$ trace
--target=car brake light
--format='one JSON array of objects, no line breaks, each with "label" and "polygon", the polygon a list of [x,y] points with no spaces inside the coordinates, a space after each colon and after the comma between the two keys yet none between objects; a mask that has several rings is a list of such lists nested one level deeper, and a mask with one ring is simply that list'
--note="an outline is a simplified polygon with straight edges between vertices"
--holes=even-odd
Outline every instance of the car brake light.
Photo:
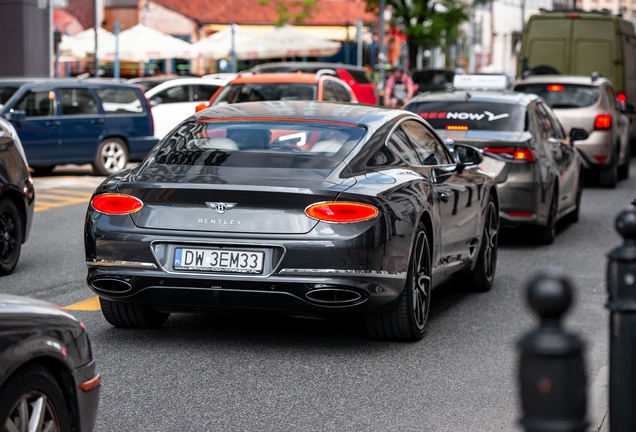
[{"label": "car brake light", "polygon": [[607,156],[594,156],[594,158],[597,162],[602,163],[603,163],[607,162],[608,158]]},{"label": "car brake light", "polygon": [[621,91],[620,90],[617,94],[617,98],[618,102],[623,103],[627,101],[626,93]]},{"label": "car brake light", "polygon": [[318,203],[308,206],[305,210],[305,214],[311,218],[321,221],[332,223],[348,223],[361,222],[375,218],[379,212],[377,208],[371,205],[352,202],[330,202],[328,203]]},{"label": "car brake light", "polygon": [[469,129],[468,126],[458,125],[447,125],[446,128],[446,130],[457,131],[466,131]]},{"label": "car brake light", "polygon": [[120,215],[133,213],[139,211],[143,206],[142,201],[135,197],[123,194],[107,193],[106,194],[96,195],[91,201],[91,206],[99,212],[111,215]]},{"label": "car brake light", "polygon": [[508,211],[507,214],[514,217],[532,217],[534,214],[532,212],[522,211]]},{"label": "car brake light", "polygon": [[512,147],[496,147],[492,148],[488,147],[483,149],[484,153],[503,155],[516,161],[521,162],[526,162],[530,163],[535,161],[534,154],[531,150],[527,149],[519,149]]},{"label": "car brake light", "polygon": [[558,85],[554,84],[556,85],[549,85],[547,88],[548,91],[553,92],[560,92],[564,90],[564,88],[562,85]]},{"label": "car brake light", "polygon": [[596,116],[595,123],[595,130],[603,130],[610,129],[611,125],[611,116],[607,114],[600,114]]},{"label": "car brake light", "polygon": [[569,13],[565,15],[565,17],[571,19],[575,19],[580,18],[580,14],[576,13]]}]

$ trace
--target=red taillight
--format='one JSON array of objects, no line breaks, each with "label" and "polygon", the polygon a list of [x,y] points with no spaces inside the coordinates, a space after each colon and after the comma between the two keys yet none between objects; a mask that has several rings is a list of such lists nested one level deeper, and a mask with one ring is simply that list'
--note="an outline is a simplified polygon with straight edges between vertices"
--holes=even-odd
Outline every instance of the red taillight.
[{"label": "red taillight", "polygon": [[594,158],[597,162],[602,163],[606,163],[608,159],[608,157],[606,156],[594,156]]},{"label": "red taillight", "polygon": [[564,87],[561,85],[549,85],[547,88],[548,91],[553,92],[560,92],[564,90]]},{"label": "red taillight", "polygon": [[596,116],[595,123],[595,130],[603,130],[610,129],[611,125],[611,116],[607,114],[600,114]]},{"label": "red taillight", "polygon": [[564,16],[567,18],[572,19],[576,19],[580,18],[580,14],[576,13],[569,13]]},{"label": "red taillight", "polygon": [[627,101],[627,97],[625,92],[618,92],[617,94],[617,98],[618,102],[619,102],[623,103]]},{"label": "red taillight", "polygon": [[311,218],[326,222],[335,223],[351,223],[364,221],[372,219],[378,215],[378,209],[371,205],[351,202],[331,202],[329,203],[318,203],[311,205],[305,209],[305,214]]},{"label": "red taillight", "polygon": [[457,131],[466,131],[469,129],[468,126],[458,125],[447,125],[446,128],[446,130]]},{"label": "red taillight", "polygon": [[488,147],[483,149],[484,153],[488,153],[502,155],[509,158],[519,162],[534,162],[535,159],[532,151],[528,149],[519,149],[512,147],[496,147],[492,148]]},{"label": "red taillight", "polygon": [[521,211],[508,211],[507,214],[514,217],[531,217],[534,215],[533,212]]},{"label": "red taillight", "polygon": [[120,215],[133,213],[139,211],[143,206],[142,201],[132,196],[120,194],[114,194],[108,193],[95,196],[91,201],[92,207],[99,212],[111,215]]}]

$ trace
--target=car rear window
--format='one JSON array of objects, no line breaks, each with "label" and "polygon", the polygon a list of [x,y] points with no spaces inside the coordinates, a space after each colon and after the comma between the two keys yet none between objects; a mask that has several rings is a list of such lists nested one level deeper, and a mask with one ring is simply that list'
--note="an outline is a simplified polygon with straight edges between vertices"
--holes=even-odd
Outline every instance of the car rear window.
[{"label": "car rear window", "polygon": [[434,129],[451,130],[456,131],[469,130],[506,131],[506,132],[523,131],[525,126],[525,108],[515,104],[483,102],[459,101],[427,101],[411,103],[405,109],[418,114],[430,124]]},{"label": "car rear window", "polygon": [[213,106],[245,102],[260,101],[299,100],[317,100],[317,84],[288,83],[246,83],[244,84],[232,84],[225,86],[220,94],[213,102]]},{"label": "car rear window", "polygon": [[370,84],[372,83],[364,71],[360,70],[350,69],[345,69],[353,78],[357,83],[362,84]]},{"label": "car rear window", "polygon": [[144,112],[144,105],[140,99],[139,92],[134,89],[126,88],[98,88],[96,91],[102,103],[105,114],[138,114]]},{"label": "car rear window", "polygon": [[215,120],[200,120],[183,125],[169,137],[155,150],[154,163],[169,165],[227,166],[232,167],[325,169],[337,166],[365,134],[366,129],[356,125],[325,123],[313,121],[257,121],[249,120],[229,121]]},{"label": "car rear window", "polygon": [[519,85],[515,87],[514,91],[537,95],[542,97],[551,108],[556,109],[563,109],[584,108],[595,104],[599,98],[600,92],[598,87],[582,85],[558,84],[535,84]]}]

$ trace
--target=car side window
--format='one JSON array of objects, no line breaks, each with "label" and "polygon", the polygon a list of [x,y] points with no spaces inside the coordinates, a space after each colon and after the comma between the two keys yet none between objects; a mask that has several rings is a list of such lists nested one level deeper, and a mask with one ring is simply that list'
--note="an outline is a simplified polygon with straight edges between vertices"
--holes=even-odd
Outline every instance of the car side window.
[{"label": "car side window", "polygon": [[98,114],[97,104],[89,88],[61,88],[59,90],[61,98],[62,110],[62,115],[66,116],[73,115],[93,115]]},{"label": "car side window", "polygon": [[538,103],[537,106],[539,114],[539,119],[542,131],[542,135],[547,138],[557,138],[557,135],[549,116],[548,112],[542,103]]},{"label": "car side window", "polygon": [[198,85],[193,87],[193,97],[192,95],[194,101],[208,101],[214,94],[219,88],[219,86],[213,85]]},{"label": "car side window", "polygon": [[107,87],[94,89],[102,103],[102,106],[106,115],[123,114],[139,114],[144,112],[144,105],[140,99],[138,91],[130,88],[119,88]]},{"label": "car side window", "polygon": [[412,165],[421,165],[421,163],[416,149],[402,129],[398,127],[393,133],[387,142],[387,146],[396,154],[408,163]]},{"label": "car side window", "polygon": [[335,87],[337,96],[339,101],[347,102],[351,102],[351,97],[349,91],[343,86],[339,83],[335,82],[332,82],[332,85]]},{"label": "car side window", "polygon": [[333,102],[338,101],[338,99],[335,88],[334,88],[333,84],[330,80],[326,80],[324,81],[323,82],[323,101],[329,101]]},{"label": "car side window", "polygon": [[14,108],[16,110],[24,110],[26,114],[26,117],[40,117],[55,116],[55,92],[51,89],[38,89],[36,90],[28,90],[19,101]]},{"label": "car side window", "polygon": [[171,103],[190,102],[190,90],[192,86],[178,85],[161,91],[154,96],[154,98],[160,97],[162,101],[161,104]]},{"label": "car side window", "polygon": [[614,106],[617,111],[622,111],[622,108],[617,96],[612,86],[611,85],[607,85],[605,90],[609,99],[610,104]]},{"label": "car side window", "polygon": [[449,158],[446,153],[443,144],[423,125],[415,121],[406,121],[400,126],[413,144],[420,160],[420,164],[428,166],[433,165],[440,165],[449,164]]}]

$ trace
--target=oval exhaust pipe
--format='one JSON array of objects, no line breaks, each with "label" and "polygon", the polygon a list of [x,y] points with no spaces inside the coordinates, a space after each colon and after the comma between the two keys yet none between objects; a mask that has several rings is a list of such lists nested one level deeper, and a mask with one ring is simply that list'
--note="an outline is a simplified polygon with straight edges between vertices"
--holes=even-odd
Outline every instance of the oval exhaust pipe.
[{"label": "oval exhaust pipe", "polygon": [[333,305],[343,305],[358,302],[362,297],[362,295],[356,291],[339,288],[322,288],[309,291],[305,296],[310,300],[317,303]]},{"label": "oval exhaust pipe", "polygon": [[105,292],[112,293],[124,293],[132,290],[132,285],[125,281],[118,279],[100,278],[102,279],[96,279],[91,281],[90,284],[94,289]]}]

